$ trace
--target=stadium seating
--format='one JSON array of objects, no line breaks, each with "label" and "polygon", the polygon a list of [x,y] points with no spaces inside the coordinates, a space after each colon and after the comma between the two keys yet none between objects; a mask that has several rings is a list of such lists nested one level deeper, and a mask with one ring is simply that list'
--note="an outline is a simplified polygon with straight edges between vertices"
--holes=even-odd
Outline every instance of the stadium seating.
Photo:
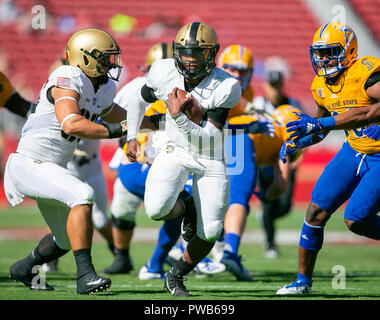
[{"label": "stadium seating", "polygon": [[379,19],[380,11],[380,0],[349,0],[349,2],[354,9],[360,16],[367,25],[371,31],[377,41],[380,42],[380,23]]},{"label": "stadium seating", "polygon": [[[211,25],[217,31],[222,48],[234,43],[242,43],[253,51],[257,66],[253,84],[257,93],[261,93],[260,82],[263,62],[266,57],[274,55],[283,57],[289,64],[292,73],[287,85],[288,92],[302,100],[310,97],[309,87],[314,74],[309,61],[308,47],[315,31],[319,24],[302,0],[289,1],[277,0],[263,2],[247,0],[237,2],[212,0],[205,2],[201,0],[169,0],[157,1],[153,0],[103,1],[97,0],[63,1],[45,0],[44,4],[48,13],[54,17],[74,14],[80,27],[95,26],[109,30],[109,19],[115,14],[121,13],[137,18],[137,26],[131,34],[115,35],[124,53],[122,59],[128,70],[128,80],[140,74],[137,65],[143,65],[145,54],[149,47],[159,41],[172,41],[179,27],[193,20],[201,20]],[[21,34],[17,30],[16,24],[3,27],[0,37],[0,47],[9,54],[14,73],[24,75],[36,98],[41,85],[46,81],[49,67],[60,55],[69,35],[52,30]],[[22,11],[31,13],[31,8],[35,4],[35,0],[14,0],[15,5]],[[147,38],[149,28],[158,21],[165,30],[157,37]]]}]

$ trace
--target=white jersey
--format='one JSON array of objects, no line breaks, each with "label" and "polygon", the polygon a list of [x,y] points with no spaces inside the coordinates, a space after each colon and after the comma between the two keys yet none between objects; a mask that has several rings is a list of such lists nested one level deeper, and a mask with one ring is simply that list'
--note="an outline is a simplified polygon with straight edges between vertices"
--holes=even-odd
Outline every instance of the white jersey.
[{"label": "white jersey", "polygon": [[[205,112],[218,108],[232,108],[239,102],[241,95],[241,88],[237,80],[220,68],[214,68],[190,93],[200,104]],[[154,62],[148,74],[146,85],[152,89],[157,99],[163,100],[166,104],[168,100],[168,94],[172,92],[173,88],[177,87],[185,91],[185,83],[184,76],[179,73],[175,65],[174,59],[163,59]],[[167,137],[177,145],[186,150],[196,154],[202,157],[210,154],[210,148],[211,143],[203,143],[195,145],[191,139],[185,132],[181,131],[176,123],[171,116],[167,109],[166,118],[166,131]],[[214,144],[215,150],[211,151],[220,154],[220,151],[216,151],[217,148],[222,149],[223,145],[221,140]],[[208,122],[204,122],[204,127],[211,126],[215,128],[215,135],[220,134],[214,126]]]},{"label": "white jersey", "polygon": [[146,81],[146,76],[144,75],[145,76],[136,77],[121,88],[116,95],[114,102],[126,110],[128,110],[128,105],[131,103],[133,95],[138,94],[140,93],[141,89],[145,83]]},{"label": "white jersey", "polygon": [[30,115],[25,124],[22,131],[22,136],[18,145],[17,152],[25,155],[33,159],[55,163],[64,167],[72,157],[73,152],[77,145],[78,139],[74,136],[70,136],[64,133],[56,117],[54,104],[51,97],[50,88],[56,87],[73,90],[79,94],[80,98],[78,104],[82,115],[91,121],[95,122],[101,113],[112,104],[116,91],[116,87],[114,82],[109,80],[107,84],[101,86],[95,94],[93,85],[87,76],[82,72],[80,68],[72,66],[60,66],[50,75],[48,80],[42,88],[40,92],[40,96],[34,113]]}]

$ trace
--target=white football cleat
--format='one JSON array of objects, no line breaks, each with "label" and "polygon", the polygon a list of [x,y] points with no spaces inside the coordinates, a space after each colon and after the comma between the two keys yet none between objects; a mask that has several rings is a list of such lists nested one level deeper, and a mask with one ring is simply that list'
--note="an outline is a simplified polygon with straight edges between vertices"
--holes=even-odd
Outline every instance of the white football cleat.
[{"label": "white football cleat", "polygon": [[220,262],[216,262],[207,257],[200,262],[199,262],[195,268],[195,272],[198,273],[206,275],[211,275],[223,272],[226,270],[226,266]]},{"label": "white football cleat", "polygon": [[213,260],[217,262],[220,262],[223,256],[224,250],[224,241],[216,241],[210,253],[211,253]]},{"label": "white football cleat", "polygon": [[165,273],[164,271],[155,273],[156,272],[153,272],[149,271],[148,264],[145,264],[140,270],[138,276],[140,280],[145,280],[160,279],[164,279],[165,277]]},{"label": "white football cleat", "polygon": [[289,285],[287,285],[277,291],[276,294],[281,295],[296,295],[311,294],[312,292],[312,288],[311,286],[301,282],[301,280],[298,280]]}]

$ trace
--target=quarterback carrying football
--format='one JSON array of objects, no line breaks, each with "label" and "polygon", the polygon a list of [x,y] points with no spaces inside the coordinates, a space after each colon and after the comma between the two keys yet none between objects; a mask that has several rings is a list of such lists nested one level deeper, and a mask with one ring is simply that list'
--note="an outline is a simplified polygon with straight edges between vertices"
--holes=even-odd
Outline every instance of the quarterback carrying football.
[{"label": "quarterback carrying football", "polygon": [[[215,67],[215,60],[219,47],[217,35],[209,25],[199,22],[193,22],[181,27],[173,43],[173,51],[174,59],[159,60],[153,63],[144,86],[134,105],[135,112],[128,110],[128,144],[127,155],[130,161],[136,161],[137,145],[136,137],[146,105],[160,99],[166,103],[167,107],[165,128],[166,142],[160,149],[148,174],[144,201],[147,215],[154,220],[167,220],[183,215],[182,236],[188,243],[183,256],[178,260],[167,274],[164,286],[173,296],[191,296],[183,284],[184,276],[191,272],[195,267],[210,251],[222,230],[224,216],[228,205],[228,182],[224,157],[223,129],[230,109],[240,101],[241,89],[238,81],[224,71]],[[202,107],[205,117],[202,127],[191,121],[181,110],[189,98],[183,91],[190,93]],[[193,197],[183,189],[189,174],[193,174]]]}]

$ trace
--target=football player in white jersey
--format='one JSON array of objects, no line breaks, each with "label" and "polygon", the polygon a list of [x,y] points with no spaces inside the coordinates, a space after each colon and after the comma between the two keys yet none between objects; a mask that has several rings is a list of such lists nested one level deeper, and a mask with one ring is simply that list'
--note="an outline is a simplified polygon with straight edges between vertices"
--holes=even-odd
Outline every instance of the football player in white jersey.
[{"label": "football player in white jersey", "polygon": [[[94,201],[92,213],[92,219],[94,227],[103,237],[106,241],[111,252],[114,252],[112,233],[111,221],[108,217],[108,195],[106,182],[102,168],[100,156],[100,140],[80,139],[75,150],[74,150],[72,159],[67,165],[68,170],[81,180],[89,184],[94,190]],[[44,263],[42,267],[44,272],[57,271],[58,258],[47,263]],[[68,63],[66,57],[66,48],[62,54],[61,58],[57,62],[53,64],[54,69],[62,64],[67,65]]]},{"label": "football player in white jersey", "polygon": [[[119,63],[120,49],[113,37],[106,32],[98,29],[83,29],[71,36],[66,47],[66,53],[69,65],[60,66],[52,73],[40,92],[40,96],[34,110],[30,115],[23,128],[21,137],[16,153],[11,154],[7,162],[4,179],[4,186],[8,201],[14,206],[22,202],[25,197],[36,200],[39,208],[52,233],[45,236],[30,255],[12,265],[9,272],[13,279],[23,282],[28,288],[40,290],[52,290],[44,281],[36,282],[36,275],[32,273],[33,267],[59,257],[72,248],[77,266],[77,293],[84,294],[105,290],[110,287],[112,280],[97,276],[91,258],[91,247],[93,228],[91,218],[94,199],[94,192],[91,187],[73,175],[66,167],[72,156],[79,139],[99,139],[120,137],[126,134],[126,111],[113,102],[116,90],[115,83],[111,80],[118,80],[121,70]],[[117,69],[117,74],[114,78],[108,73],[112,69]],[[99,116],[106,122],[102,124],[94,123]]]},{"label": "football player in white jersey", "polygon": [[[141,95],[135,96],[135,101],[128,110],[128,141],[127,156],[130,161],[135,161],[138,147],[137,136],[143,114],[147,105],[157,100],[163,100],[167,106],[165,129],[167,138],[165,143],[160,149],[148,174],[144,202],[147,215],[154,220],[167,220],[183,215],[182,236],[188,243],[184,254],[167,273],[163,287],[174,296],[191,296],[183,284],[184,276],[191,272],[195,267],[210,251],[222,230],[224,216],[227,208],[229,187],[224,156],[223,129],[229,110],[239,102],[241,95],[241,88],[237,80],[221,69],[215,67],[215,58],[220,46],[216,33],[209,25],[199,22],[193,22],[181,27],[173,44],[174,59],[159,60],[154,62],[148,74],[146,83],[141,90]],[[185,90],[202,106],[205,116],[202,126],[194,123],[181,111],[190,98],[182,96],[180,89]],[[193,198],[183,189],[190,173],[193,174]]]}]

